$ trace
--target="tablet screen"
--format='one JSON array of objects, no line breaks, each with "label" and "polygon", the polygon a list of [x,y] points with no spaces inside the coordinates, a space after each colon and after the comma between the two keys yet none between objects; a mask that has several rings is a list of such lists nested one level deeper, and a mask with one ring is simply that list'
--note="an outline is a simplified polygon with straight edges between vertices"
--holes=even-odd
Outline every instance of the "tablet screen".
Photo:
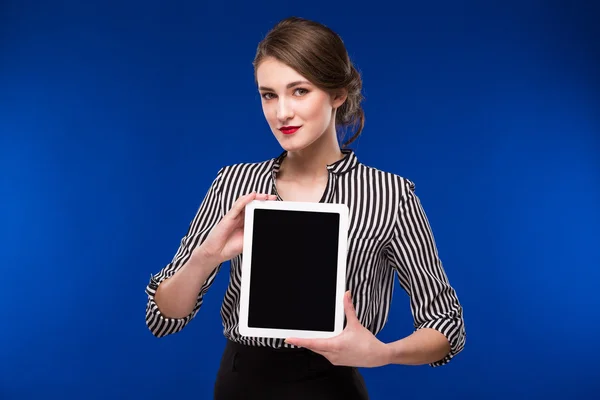
[{"label": "tablet screen", "polygon": [[252,328],[265,328],[299,330],[334,331],[338,259],[338,248],[340,215],[336,213],[267,209],[255,209],[254,214],[253,235],[251,257],[252,271],[250,279],[248,314],[248,326]]}]

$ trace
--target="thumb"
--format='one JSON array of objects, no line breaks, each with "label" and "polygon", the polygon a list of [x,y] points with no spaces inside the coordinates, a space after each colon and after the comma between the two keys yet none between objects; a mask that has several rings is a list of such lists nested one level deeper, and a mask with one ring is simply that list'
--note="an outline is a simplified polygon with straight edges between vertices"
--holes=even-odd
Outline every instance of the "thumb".
[{"label": "thumb", "polygon": [[358,320],[354,306],[352,302],[352,299],[350,291],[347,291],[344,296],[344,308],[348,326],[357,325],[355,324],[361,325],[359,320]]}]

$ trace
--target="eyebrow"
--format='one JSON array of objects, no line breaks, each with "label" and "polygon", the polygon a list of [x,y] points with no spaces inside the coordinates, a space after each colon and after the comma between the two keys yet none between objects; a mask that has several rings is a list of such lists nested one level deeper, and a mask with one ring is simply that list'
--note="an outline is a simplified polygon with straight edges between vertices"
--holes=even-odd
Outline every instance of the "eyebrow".
[{"label": "eyebrow", "polygon": [[[310,84],[309,82],[305,81],[295,81],[286,85],[286,88],[289,89],[299,85],[306,84]],[[259,90],[268,91],[275,91],[272,89],[264,86],[261,86],[260,85]]]}]

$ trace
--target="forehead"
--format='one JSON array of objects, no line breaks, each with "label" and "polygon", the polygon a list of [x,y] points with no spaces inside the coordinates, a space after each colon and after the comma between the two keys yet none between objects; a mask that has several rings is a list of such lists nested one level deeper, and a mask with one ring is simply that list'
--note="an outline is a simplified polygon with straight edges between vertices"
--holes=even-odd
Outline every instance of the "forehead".
[{"label": "forehead", "polygon": [[287,65],[273,58],[267,58],[261,62],[256,71],[257,82],[259,86],[264,86],[274,88],[285,87],[288,83],[296,81],[305,81],[307,79],[301,75],[295,70]]}]

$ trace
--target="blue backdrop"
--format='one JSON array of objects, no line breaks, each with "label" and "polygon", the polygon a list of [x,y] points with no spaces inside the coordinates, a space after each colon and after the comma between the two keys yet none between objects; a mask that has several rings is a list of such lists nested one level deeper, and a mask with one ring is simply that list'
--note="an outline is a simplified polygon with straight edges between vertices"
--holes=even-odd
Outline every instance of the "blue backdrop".
[{"label": "blue backdrop", "polygon": [[[412,179],[431,221],[445,268],[465,308],[467,347],[452,363],[442,368],[391,366],[363,371],[373,399],[480,399],[587,398],[600,390],[600,301],[596,291],[600,268],[600,80],[598,7],[587,1],[455,2],[435,1],[422,4],[303,2],[293,6],[278,2],[42,2],[6,1],[0,7],[0,255],[2,278],[0,293],[0,399],[129,399],[209,399],[224,342],[219,311],[229,272],[224,268],[196,319],[182,333],[156,340],[144,325],[145,287],[150,276],[169,261],[217,170],[228,163],[269,159],[281,151],[264,120],[250,65],[258,42],[275,22],[292,14],[318,20],[340,32],[364,78],[366,128],[354,148],[362,162]],[[397,286],[391,319],[379,338],[388,342],[410,334],[412,325],[407,299]]]}]

